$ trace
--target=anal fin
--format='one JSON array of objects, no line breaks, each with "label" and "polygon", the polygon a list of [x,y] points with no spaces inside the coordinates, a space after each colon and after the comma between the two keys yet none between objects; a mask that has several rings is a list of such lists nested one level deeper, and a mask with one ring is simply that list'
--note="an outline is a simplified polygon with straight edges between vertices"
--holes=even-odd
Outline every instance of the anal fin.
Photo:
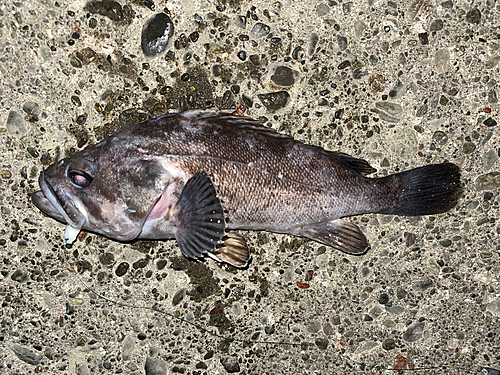
[{"label": "anal fin", "polygon": [[369,244],[364,234],[363,234],[358,226],[348,221],[340,219],[337,219],[332,221],[316,223],[296,228],[291,233],[291,234],[305,237],[332,247],[345,253],[356,255],[363,255],[369,248]]},{"label": "anal fin", "polygon": [[248,263],[250,259],[250,250],[244,237],[238,233],[230,230],[222,239],[223,243],[217,246],[216,251],[210,253],[209,251],[208,255],[218,261],[225,262],[239,268],[245,267]]}]

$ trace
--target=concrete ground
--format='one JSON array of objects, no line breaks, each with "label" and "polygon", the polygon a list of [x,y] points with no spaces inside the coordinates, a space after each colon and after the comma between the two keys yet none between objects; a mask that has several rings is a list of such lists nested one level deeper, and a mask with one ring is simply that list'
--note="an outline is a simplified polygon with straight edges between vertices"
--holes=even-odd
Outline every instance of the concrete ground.
[{"label": "concrete ground", "polygon": [[[395,2],[391,1],[217,1],[175,0],[163,2],[6,1],[0,3],[0,208],[0,373],[5,374],[299,374],[390,374],[399,371],[435,374],[493,374],[500,369],[499,197],[500,175],[499,109],[500,4],[492,0]],[[305,142],[365,159],[378,170],[376,176],[448,160],[461,166],[464,193],[457,207],[444,214],[414,218],[372,214],[350,219],[361,226],[373,248],[364,256],[349,256],[304,239],[261,232],[245,233],[254,254],[248,269],[238,270],[207,260],[200,264],[183,258],[174,241],[121,243],[92,234],[83,235],[73,246],[63,244],[64,225],[44,215],[30,202],[30,194],[38,189],[37,175],[48,165],[138,121],[164,113],[208,106],[241,111]],[[141,48],[141,30],[151,17],[166,10],[175,28],[164,52],[148,57]],[[149,54],[157,53],[162,43],[145,51]]]}]

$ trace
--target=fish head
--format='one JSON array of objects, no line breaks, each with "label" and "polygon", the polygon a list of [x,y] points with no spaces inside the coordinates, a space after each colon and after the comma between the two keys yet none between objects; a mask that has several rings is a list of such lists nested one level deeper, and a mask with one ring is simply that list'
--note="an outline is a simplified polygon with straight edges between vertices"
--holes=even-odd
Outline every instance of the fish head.
[{"label": "fish head", "polygon": [[57,162],[48,167],[39,177],[40,190],[32,194],[32,202],[46,214],[57,220],[68,224],[65,237],[68,242],[73,242],[81,229],[97,233],[121,241],[130,241],[138,237],[150,211],[163,192],[173,179],[171,174],[164,167],[164,163],[157,158],[134,151],[132,147],[118,147],[118,142],[105,141]]}]

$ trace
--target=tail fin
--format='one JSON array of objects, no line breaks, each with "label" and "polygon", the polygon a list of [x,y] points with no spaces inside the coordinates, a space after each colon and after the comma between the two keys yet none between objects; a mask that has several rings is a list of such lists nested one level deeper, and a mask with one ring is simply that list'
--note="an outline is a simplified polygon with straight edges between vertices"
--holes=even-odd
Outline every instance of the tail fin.
[{"label": "tail fin", "polygon": [[[460,180],[460,171],[457,165],[450,163],[444,163],[442,164],[433,164],[388,176],[379,180],[383,185],[388,184],[397,198],[388,203],[379,213],[413,216],[428,215],[440,213],[448,211],[456,205],[463,190]],[[393,191],[397,186],[397,191]]]}]

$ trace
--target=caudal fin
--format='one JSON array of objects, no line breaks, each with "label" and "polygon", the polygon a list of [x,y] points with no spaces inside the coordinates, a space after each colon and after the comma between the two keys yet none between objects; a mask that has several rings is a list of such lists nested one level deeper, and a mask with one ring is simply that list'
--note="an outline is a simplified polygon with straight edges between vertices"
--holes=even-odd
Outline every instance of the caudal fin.
[{"label": "caudal fin", "polygon": [[456,206],[458,200],[462,193],[463,189],[460,180],[460,170],[457,165],[450,163],[445,163],[441,164],[433,164],[388,176],[379,180],[395,194],[389,203],[379,211],[380,213],[412,216],[429,215],[445,212]]}]

